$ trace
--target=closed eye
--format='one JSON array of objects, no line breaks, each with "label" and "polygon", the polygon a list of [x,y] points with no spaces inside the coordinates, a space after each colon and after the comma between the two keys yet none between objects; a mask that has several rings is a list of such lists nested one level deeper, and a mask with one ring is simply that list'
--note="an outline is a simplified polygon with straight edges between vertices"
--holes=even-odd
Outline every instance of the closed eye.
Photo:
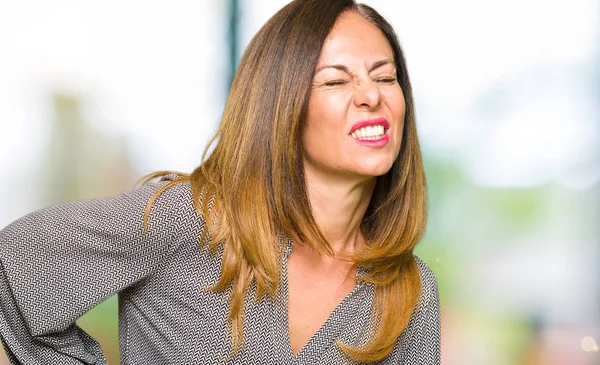
[{"label": "closed eye", "polygon": [[336,86],[343,85],[347,83],[347,81],[343,80],[332,80],[324,83],[325,86]]},{"label": "closed eye", "polygon": [[377,78],[376,81],[382,83],[390,84],[396,82],[397,79],[392,77],[385,77],[381,78]]}]

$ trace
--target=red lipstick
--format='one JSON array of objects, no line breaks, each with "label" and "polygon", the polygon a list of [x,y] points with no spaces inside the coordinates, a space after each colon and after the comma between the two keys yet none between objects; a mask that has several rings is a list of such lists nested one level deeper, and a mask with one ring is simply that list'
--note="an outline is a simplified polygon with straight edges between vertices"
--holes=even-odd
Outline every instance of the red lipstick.
[{"label": "red lipstick", "polygon": [[386,131],[389,129],[389,123],[386,118],[381,117],[380,118],[376,118],[357,122],[357,123],[353,125],[350,131],[350,134],[361,128],[365,127],[370,126],[382,125]]},{"label": "red lipstick", "polygon": [[[359,144],[366,147],[376,148],[385,146],[389,142],[389,137],[386,131],[389,129],[389,125],[388,121],[384,118],[376,118],[358,122],[352,126],[350,134],[354,140]],[[361,134],[359,131],[358,135],[362,135],[361,137],[357,137],[354,133],[362,128],[366,127],[383,127],[383,133],[380,138],[375,139],[371,139],[374,137],[364,137],[364,130]]]}]

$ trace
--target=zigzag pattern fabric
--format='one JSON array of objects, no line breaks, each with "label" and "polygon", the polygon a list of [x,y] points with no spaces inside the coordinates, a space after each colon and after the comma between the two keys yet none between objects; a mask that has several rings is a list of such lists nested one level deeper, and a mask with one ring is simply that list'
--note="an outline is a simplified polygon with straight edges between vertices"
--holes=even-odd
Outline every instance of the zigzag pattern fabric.
[{"label": "zigzag pattern fabric", "polygon": [[[41,365],[107,364],[105,358],[97,342],[75,324],[76,319],[108,296],[119,293],[119,339],[122,365],[209,364],[349,364],[335,343],[336,339],[354,345],[362,343],[368,330],[374,287],[360,282],[296,356],[291,350],[287,324],[287,282],[286,259],[291,249],[290,242],[283,261],[282,280],[278,299],[257,301],[248,299],[245,304],[245,345],[242,351],[233,356],[226,319],[229,307],[226,293],[216,293],[206,289],[217,282],[220,275],[220,257],[199,246],[199,238],[206,224],[194,208],[189,184],[181,183],[165,191],[155,203],[150,213],[149,232],[143,232],[142,217],[147,203],[152,195],[166,179],[114,197],[76,202],[46,208],[23,217],[0,231],[0,335],[12,364]],[[440,364],[440,331],[438,294],[435,276],[423,262],[416,257],[423,284],[420,304],[392,353],[379,364]]]}]

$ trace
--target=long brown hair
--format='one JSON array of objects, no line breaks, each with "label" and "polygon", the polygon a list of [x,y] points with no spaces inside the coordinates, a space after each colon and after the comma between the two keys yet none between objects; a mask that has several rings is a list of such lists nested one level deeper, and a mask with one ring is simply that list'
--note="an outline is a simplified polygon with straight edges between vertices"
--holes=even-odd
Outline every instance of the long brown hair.
[{"label": "long brown hair", "polygon": [[[406,107],[401,149],[397,159],[388,173],[378,178],[370,204],[360,226],[368,244],[351,259],[369,271],[361,280],[375,284],[373,320],[376,325],[369,342],[361,347],[353,347],[338,341],[338,345],[350,358],[362,362],[374,362],[386,357],[407,325],[419,299],[421,284],[418,270],[413,257],[413,249],[423,234],[426,220],[426,186],[416,128],[412,91],[402,50],[391,25],[372,8],[349,0],[295,0],[280,10],[259,30],[246,49],[234,78],[220,126],[203,155],[204,162],[190,174],[182,174],[157,192],[149,204],[147,212],[157,196],[174,184],[189,180],[197,210],[203,215],[209,229],[200,239],[215,250],[223,245],[222,275],[212,290],[221,291],[232,288],[230,312],[228,316],[234,349],[239,349],[243,342],[243,303],[251,283],[255,282],[257,299],[276,296],[280,278],[283,235],[301,240],[320,253],[332,255],[332,250],[315,222],[308,197],[303,166],[302,132],[314,73],[323,43],[340,14],[346,11],[355,11],[379,28],[387,39],[393,51],[398,80],[403,91]],[[209,147],[216,142],[215,148],[206,159]],[[147,176],[151,179],[167,172],[159,172]]]}]

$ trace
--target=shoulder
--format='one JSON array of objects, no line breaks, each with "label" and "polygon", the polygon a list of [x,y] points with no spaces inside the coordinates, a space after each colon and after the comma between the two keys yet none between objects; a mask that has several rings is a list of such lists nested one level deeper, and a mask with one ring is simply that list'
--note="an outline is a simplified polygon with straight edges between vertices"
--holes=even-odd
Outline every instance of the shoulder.
[{"label": "shoulder", "polygon": [[433,304],[436,306],[439,301],[438,294],[438,286],[437,279],[434,273],[425,262],[415,255],[414,254],[414,259],[417,265],[421,279],[421,295],[420,304],[425,306]]},{"label": "shoulder", "polygon": [[141,191],[141,195],[147,197],[146,201],[157,208],[169,210],[172,212],[179,212],[183,211],[187,208],[193,208],[193,202],[190,181],[176,181],[177,174],[170,174],[161,177],[160,179],[144,183],[137,191]]},{"label": "shoulder", "polygon": [[[165,189],[161,194],[167,199],[173,200],[174,199],[179,199],[188,194],[191,196],[191,191],[190,182],[186,180],[182,181],[179,181]],[[141,186],[157,192],[166,187],[170,183],[174,183],[177,179],[177,175],[173,174],[163,175],[160,179],[154,181],[150,181]]]},{"label": "shoulder", "polygon": [[[132,193],[142,200],[150,223],[154,220],[170,220],[169,226],[172,226],[193,220],[197,214],[193,201],[193,197],[190,182],[186,181],[177,180],[177,175],[172,174],[163,176],[159,179],[146,182]],[[185,225],[177,228],[184,227]]]}]

